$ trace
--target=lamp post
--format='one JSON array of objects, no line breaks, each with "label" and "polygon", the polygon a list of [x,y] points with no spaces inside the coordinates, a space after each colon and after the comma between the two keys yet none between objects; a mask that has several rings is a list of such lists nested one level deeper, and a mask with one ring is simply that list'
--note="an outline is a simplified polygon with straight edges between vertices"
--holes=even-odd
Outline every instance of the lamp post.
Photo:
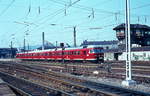
[{"label": "lamp post", "polygon": [[137,83],[133,80],[132,79],[132,75],[131,70],[132,72],[131,67],[131,43],[130,28],[130,0],[126,0],[126,10],[125,14],[126,14],[125,18],[126,24],[125,25],[125,29],[126,43],[126,78],[123,82],[122,80],[122,85],[127,86],[129,86]]}]

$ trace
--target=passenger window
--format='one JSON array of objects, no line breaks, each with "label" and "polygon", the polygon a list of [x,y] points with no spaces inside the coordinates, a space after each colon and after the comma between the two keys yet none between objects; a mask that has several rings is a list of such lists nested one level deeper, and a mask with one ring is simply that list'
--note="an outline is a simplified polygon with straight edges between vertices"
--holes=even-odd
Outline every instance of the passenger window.
[{"label": "passenger window", "polygon": [[86,55],[86,51],[83,51],[83,54]]},{"label": "passenger window", "polygon": [[80,51],[78,51],[78,55],[80,55]]}]

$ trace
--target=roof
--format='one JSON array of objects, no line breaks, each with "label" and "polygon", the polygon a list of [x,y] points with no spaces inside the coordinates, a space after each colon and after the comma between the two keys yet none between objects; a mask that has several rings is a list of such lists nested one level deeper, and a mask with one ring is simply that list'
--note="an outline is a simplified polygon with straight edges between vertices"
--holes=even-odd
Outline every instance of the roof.
[{"label": "roof", "polygon": [[[18,54],[27,53],[36,53],[43,52],[54,51],[58,50],[56,51],[61,51],[63,49],[61,48],[56,48],[58,49],[54,48],[53,49],[49,49],[39,50],[38,49],[30,51],[24,52],[18,52]],[[73,50],[84,49],[83,45],[81,48],[81,46],[79,47],[68,47],[63,50]],[[99,48],[99,46],[87,46],[87,48]]]},{"label": "roof", "polygon": [[[147,46],[143,47],[137,47],[131,48],[131,51],[134,52],[146,51],[150,51],[150,46]],[[105,54],[106,53],[108,52],[115,53],[126,52],[125,47],[124,49],[116,48],[114,49],[105,49],[103,50]]]},{"label": "roof", "polygon": [[[150,31],[150,26],[139,24],[130,24],[130,28],[133,29],[142,29]],[[114,28],[112,29],[114,30],[125,29],[125,23],[121,24],[117,26]]]},{"label": "roof", "polygon": [[84,42],[80,45],[113,45],[118,44],[118,41],[117,40],[109,41],[90,41],[84,40],[86,41],[82,41]]},{"label": "roof", "polygon": [[17,51],[17,48],[0,48],[0,51],[4,51],[13,50]]}]

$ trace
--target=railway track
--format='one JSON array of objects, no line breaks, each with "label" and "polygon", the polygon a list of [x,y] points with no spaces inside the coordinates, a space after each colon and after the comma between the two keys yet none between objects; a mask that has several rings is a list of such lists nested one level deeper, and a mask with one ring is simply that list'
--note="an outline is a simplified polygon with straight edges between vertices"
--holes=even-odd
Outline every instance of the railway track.
[{"label": "railway track", "polygon": [[[26,71],[18,68],[19,69],[15,69],[15,74],[14,72],[13,74],[14,71],[8,72],[8,73],[12,75],[17,74],[14,76],[18,76],[21,77],[23,76],[23,78],[28,78],[28,80],[33,81],[33,80],[38,82],[38,83],[42,84],[46,86],[51,86],[58,89],[58,90],[62,90],[67,92],[68,93],[75,95],[83,96],[87,95],[85,96],[98,96],[97,94],[105,96],[110,96],[115,95],[108,92],[98,91],[97,90],[88,88],[84,86],[80,85],[76,83],[77,84],[71,83],[70,84],[69,79],[73,81],[73,78],[68,78],[68,80],[64,81],[65,80],[60,80],[61,78],[57,76],[57,80],[55,76],[57,75],[56,74],[52,76],[46,77],[48,76],[43,75],[47,73],[44,73],[42,74],[38,72],[35,72],[35,69],[33,74],[33,69],[32,71],[27,68]],[[75,82],[77,80],[76,78]],[[78,81],[81,82],[81,81],[82,80]],[[52,83],[54,84],[49,84]],[[22,76],[21,75],[22,72]]]},{"label": "railway track", "polygon": [[36,84],[32,82],[26,81],[28,80],[18,78],[2,72],[0,72],[0,76],[3,80],[9,84],[9,86],[18,91],[18,90],[22,92],[22,96],[71,96],[71,94],[66,93],[62,91],[57,90],[52,88],[47,88],[49,87],[42,86],[38,84]]},{"label": "railway track", "polygon": [[[88,64],[82,63],[83,64],[77,63],[65,64],[59,63],[51,64],[47,62],[42,62],[42,65],[41,62],[29,62],[25,61],[27,62],[19,62],[21,65],[21,63],[24,64],[24,63],[28,65],[36,67],[40,67],[44,69],[49,70],[60,72],[70,73],[76,75],[92,76],[103,77],[114,78],[123,79],[125,78],[125,63],[123,62],[107,62],[105,63],[109,63],[110,66],[112,66],[110,71],[109,69],[108,71],[108,67],[107,64],[104,63],[105,64],[94,64],[86,63]],[[133,62],[133,64],[135,68],[133,68],[133,79],[137,81],[139,83],[150,83],[150,74],[149,76],[150,70],[149,68],[150,64],[150,62],[142,62],[138,63],[140,62]],[[93,74],[93,73],[95,70],[99,72],[99,74]],[[141,67],[141,63],[144,65],[142,66]],[[124,68],[122,68],[123,66]],[[149,66],[148,65],[149,63]]]},{"label": "railway track", "polygon": [[[71,73],[77,75],[75,74],[80,75],[89,76],[106,77],[113,78],[124,79],[125,77],[125,66],[124,68],[125,64],[122,62],[112,62],[112,65],[111,62],[109,62],[109,65],[112,66],[110,70],[108,70],[108,66],[104,64],[76,64],[72,65],[74,64],[68,64],[64,65],[59,63],[60,64],[54,64],[54,65],[45,63],[43,64],[33,64],[33,65],[31,64],[31,66],[35,66],[47,69],[48,70],[56,71],[58,72],[62,72]],[[146,66],[142,65],[144,66],[135,66],[139,63],[135,62],[134,61],[133,72],[132,70],[133,74],[133,79],[139,82],[140,83],[150,83],[150,74],[149,76],[150,70],[150,66],[149,68],[146,63]],[[92,73],[96,70],[100,73],[96,75]],[[28,62],[29,63],[30,65],[30,62]]]},{"label": "railway track", "polygon": [[[123,89],[125,88],[116,87],[108,85],[98,83],[85,80],[80,79],[73,77],[67,76],[63,74],[54,72],[47,72],[47,71],[36,67],[36,68],[29,66],[27,68],[26,64],[25,66],[21,65],[22,66],[18,65],[17,66],[13,66],[13,67],[15,70],[15,73],[13,73],[14,71],[8,72],[9,73],[13,75],[16,74],[16,76],[22,77],[24,78],[28,78],[28,80],[37,80],[39,82],[45,81],[44,85],[47,85],[47,83],[49,84],[51,82],[55,83],[60,86],[58,87],[63,87],[62,89],[58,89],[61,90],[66,91],[75,95],[79,95],[83,94],[89,96],[122,96],[124,95],[129,96],[149,96],[150,94],[145,93],[131,90]],[[56,88],[59,86],[51,85],[52,86]],[[41,78],[40,79],[40,80],[37,79]],[[11,64],[10,66],[12,67]],[[5,71],[6,73],[6,68]],[[6,64],[5,65],[6,67]]]}]

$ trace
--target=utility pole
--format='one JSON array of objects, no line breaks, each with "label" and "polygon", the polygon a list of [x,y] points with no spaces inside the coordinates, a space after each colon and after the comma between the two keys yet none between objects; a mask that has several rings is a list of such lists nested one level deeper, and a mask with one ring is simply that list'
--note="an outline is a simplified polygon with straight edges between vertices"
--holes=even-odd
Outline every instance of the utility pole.
[{"label": "utility pole", "polygon": [[24,53],[26,50],[26,41],[24,36]]},{"label": "utility pole", "polygon": [[73,29],[74,29],[73,33],[74,39],[74,47],[76,47],[76,26],[74,26]]},{"label": "utility pole", "polygon": [[62,62],[64,65],[64,52],[65,46],[64,48],[64,43],[60,43],[60,47],[62,48]]},{"label": "utility pole", "polygon": [[57,50],[57,45],[58,41],[56,41],[56,48]]},{"label": "utility pole", "polygon": [[11,49],[11,58],[13,58],[13,52],[12,47],[13,49],[12,40],[10,45]]},{"label": "utility pole", "polygon": [[42,32],[42,50],[44,50],[44,49],[45,37],[44,32]]},{"label": "utility pole", "polygon": [[126,24],[125,25],[125,29],[126,43],[126,81],[125,79],[122,83],[122,85],[127,86],[129,86],[135,84],[137,83],[133,80],[132,81],[132,77],[131,74],[132,76],[131,71],[131,38],[130,34],[131,36],[130,31],[130,0],[126,0],[126,8],[125,15],[126,13],[125,20]]},{"label": "utility pole", "polygon": [[28,52],[30,50],[29,43],[28,44]]}]

